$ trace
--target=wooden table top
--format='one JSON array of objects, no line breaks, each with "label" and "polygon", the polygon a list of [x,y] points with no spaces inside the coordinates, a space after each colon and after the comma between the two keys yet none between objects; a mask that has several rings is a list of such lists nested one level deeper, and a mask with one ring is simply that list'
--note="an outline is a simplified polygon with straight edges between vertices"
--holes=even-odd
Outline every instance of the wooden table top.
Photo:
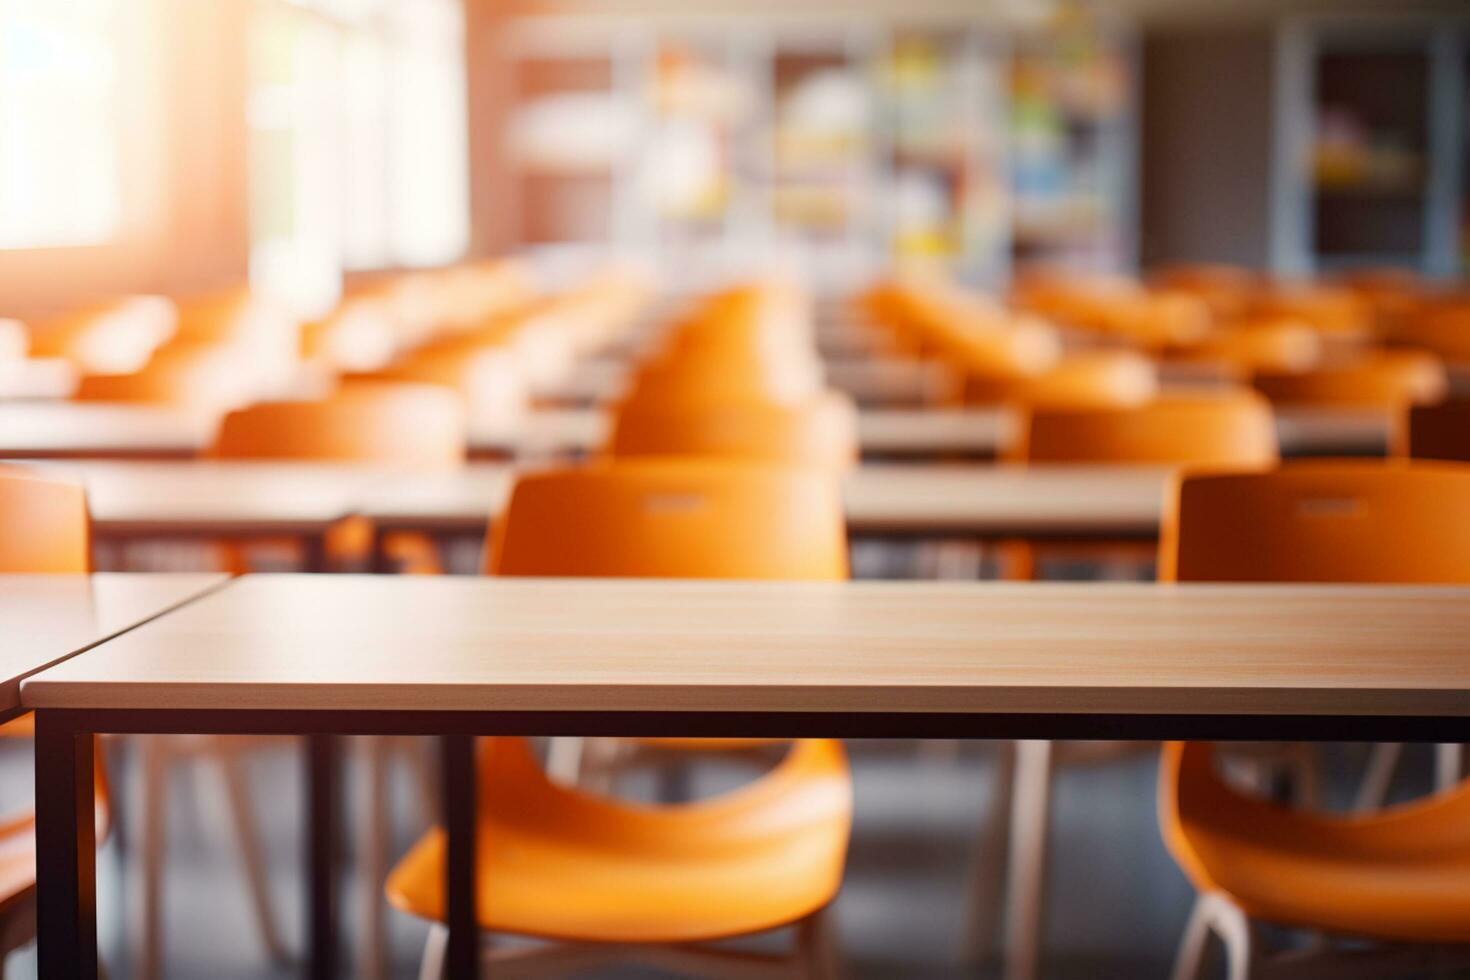
[{"label": "wooden table top", "polygon": [[1465,717],[1470,707],[1470,587],[1201,585],[939,582],[793,583],[252,575],[29,678],[21,686],[27,708],[511,711],[632,711],[1034,714]]},{"label": "wooden table top", "polygon": [[67,461],[40,463],[42,469],[72,476],[86,485],[94,532],[100,537],[168,533],[199,533],[294,534],[315,533],[353,514],[367,488],[399,473],[379,467],[288,462],[192,460]]},{"label": "wooden table top", "polygon": [[212,436],[215,421],[156,406],[125,403],[50,401],[0,402],[0,457],[170,456],[185,457],[197,454]]},{"label": "wooden table top", "polygon": [[[1170,470],[1152,467],[1036,465],[1028,467],[979,463],[971,464],[865,464],[845,477],[844,492],[849,528],[855,534],[943,534],[979,535],[1152,537],[1157,533]],[[517,468],[510,464],[476,463],[454,472],[397,477],[372,486],[361,500],[361,512],[386,528],[478,533],[504,509]]]},{"label": "wooden table top", "polygon": [[101,573],[90,575],[0,575],[0,679],[0,715],[18,709],[20,679],[220,585],[228,578],[222,574],[145,574]]}]

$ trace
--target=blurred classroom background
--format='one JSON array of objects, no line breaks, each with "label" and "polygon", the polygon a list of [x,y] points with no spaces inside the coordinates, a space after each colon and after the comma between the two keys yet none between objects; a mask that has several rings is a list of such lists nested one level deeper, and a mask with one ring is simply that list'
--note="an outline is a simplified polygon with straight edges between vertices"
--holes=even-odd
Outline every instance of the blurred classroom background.
[{"label": "blurred classroom background", "polygon": [[[167,525],[189,494],[253,493],[252,484],[127,468],[227,452],[216,437],[227,412],[278,400],[310,401],[389,381],[440,384],[462,396],[471,458],[518,465],[595,452],[609,432],[605,408],[651,376],[637,361],[723,290],[757,281],[860,413],[864,458],[1018,458],[994,424],[1002,405],[1137,406],[1186,389],[1251,388],[1273,404],[1283,455],[1402,453],[1404,414],[1470,387],[1470,14],[1463,3],[1098,0],[0,0],[0,457],[43,459],[89,480],[99,568],[291,568],[302,556],[264,534],[242,555]],[[856,828],[838,915],[847,974],[860,978],[999,975],[1006,950],[987,876],[1004,862],[981,831],[1008,778],[992,745],[855,744]],[[298,763],[286,749],[263,747],[250,762],[263,876],[243,887],[232,823],[203,763],[184,764],[168,790],[169,856],[161,905],[140,906],[136,841],[103,861],[103,952],[111,976],[290,977],[300,946]],[[1154,815],[1157,760],[1149,752],[1056,771],[1041,976],[1116,978],[1166,976],[1194,894],[1160,842]],[[854,540],[856,576],[1005,576],[1016,552],[938,532],[936,541]],[[445,534],[449,516],[405,523],[404,547],[365,560],[460,573],[479,569],[484,512]],[[387,938],[353,970],[414,976],[426,931],[421,922],[377,908]],[[1133,556],[1061,555],[1053,577],[1149,577]],[[410,769],[394,772],[395,856],[423,822]],[[1430,751],[1412,748],[1384,795],[1405,798],[1432,785]],[[1350,799],[1369,749],[1330,751],[1328,796]],[[0,751],[0,782],[26,791],[27,754]],[[719,766],[693,773],[697,793],[732,781]],[[348,890],[381,904],[381,883],[364,877]],[[384,511],[414,517],[414,488]],[[354,912],[353,942],[375,946]],[[922,415],[918,448],[901,433]],[[5,976],[35,969],[22,952]],[[429,555],[416,533],[439,534]]]}]

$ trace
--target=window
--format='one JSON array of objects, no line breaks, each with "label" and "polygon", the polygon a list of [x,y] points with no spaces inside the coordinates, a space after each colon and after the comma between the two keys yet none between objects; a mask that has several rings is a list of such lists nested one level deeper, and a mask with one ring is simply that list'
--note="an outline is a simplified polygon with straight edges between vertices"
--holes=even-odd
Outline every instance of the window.
[{"label": "window", "polygon": [[103,244],[115,237],[121,221],[117,89],[117,0],[0,0],[0,249],[24,249]]},{"label": "window", "polygon": [[256,0],[251,46],[250,82],[252,279],[259,288],[309,313],[327,308],[338,296],[342,270],[442,264],[462,255],[469,238],[468,175],[462,9],[455,0]]}]

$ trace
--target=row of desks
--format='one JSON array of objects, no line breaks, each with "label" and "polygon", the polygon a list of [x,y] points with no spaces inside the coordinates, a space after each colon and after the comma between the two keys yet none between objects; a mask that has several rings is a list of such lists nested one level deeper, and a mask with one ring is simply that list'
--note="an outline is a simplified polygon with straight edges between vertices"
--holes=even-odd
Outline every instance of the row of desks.
[{"label": "row of desks", "polygon": [[1219,738],[1470,742],[1470,590],[1463,587],[944,583],[938,582],[760,583],[332,576],[248,576],[222,584],[216,576],[0,579],[5,711],[36,710],[40,967],[44,978],[96,976],[92,756],[93,732],[303,733],[308,735],[312,976],[338,974],[335,895],[340,811],[337,734],[441,735],[452,977],[476,975],[474,735],[509,734],[1035,738]]},{"label": "row of desks", "polygon": [[[212,438],[213,421],[161,408],[135,405],[64,402],[0,402],[0,457],[119,457],[180,458],[198,455]],[[1015,421],[1013,415],[999,409],[865,409],[859,415],[859,439],[863,455],[887,457],[993,457],[1013,435]],[[598,450],[606,441],[609,415],[600,408],[534,410],[514,425],[470,428],[469,453],[478,457],[583,453]],[[1387,448],[1392,423],[1387,411],[1334,408],[1282,408],[1277,411],[1278,435],[1285,455],[1382,455]]]},{"label": "row of desks", "polygon": [[[100,541],[188,537],[289,537],[318,542],[336,523],[353,516],[368,517],[380,532],[417,531],[442,536],[481,535],[505,506],[518,466],[507,463],[472,463],[455,470],[412,473],[346,464],[202,461],[51,461],[33,465],[81,479],[87,487],[94,535]],[[1141,466],[1002,465],[982,463],[864,464],[844,478],[843,493],[850,532],[855,536],[1152,538],[1157,532],[1170,470]]]}]

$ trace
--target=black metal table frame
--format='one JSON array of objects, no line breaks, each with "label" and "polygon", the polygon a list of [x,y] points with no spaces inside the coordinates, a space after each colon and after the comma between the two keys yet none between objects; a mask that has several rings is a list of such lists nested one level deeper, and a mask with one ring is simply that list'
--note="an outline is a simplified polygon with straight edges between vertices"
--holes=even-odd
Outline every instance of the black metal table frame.
[{"label": "black metal table frame", "polygon": [[89,980],[97,975],[93,769],[94,734],[295,734],[307,736],[307,848],[309,976],[324,979],[340,975],[337,903],[341,777],[339,735],[423,735],[441,738],[441,787],[447,835],[448,975],[456,980],[478,976],[479,958],[475,880],[476,817],[475,736],[536,736],[835,737],[839,738],[1221,740],[1470,742],[1470,717],[1325,715],[849,712],[755,712],[459,711],[308,709],[40,709],[36,710],[36,779],[39,967],[42,980]]}]

